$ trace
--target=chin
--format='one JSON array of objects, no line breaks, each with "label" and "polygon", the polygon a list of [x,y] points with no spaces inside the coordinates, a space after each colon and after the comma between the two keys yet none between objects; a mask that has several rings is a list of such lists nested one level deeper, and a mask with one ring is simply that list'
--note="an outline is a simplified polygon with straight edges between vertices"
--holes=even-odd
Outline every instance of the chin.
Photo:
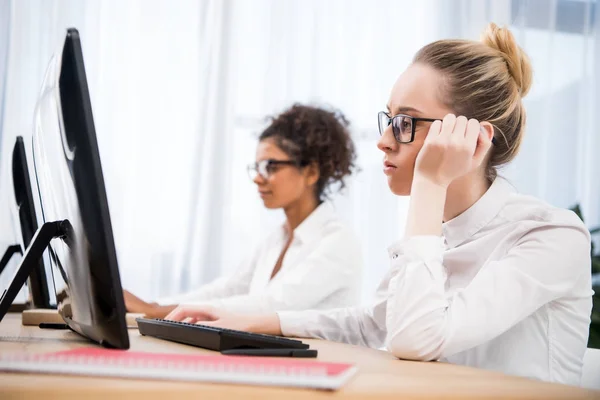
[{"label": "chin", "polygon": [[271,201],[267,199],[263,199],[263,204],[265,208],[270,209],[276,209],[281,208],[281,205],[273,201]]},{"label": "chin", "polygon": [[265,205],[265,208],[270,210],[274,210],[282,208],[283,207],[281,207],[277,205]]},{"label": "chin", "polygon": [[401,196],[409,196],[411,191],[411,183],[403,180],[400,181],[392,179],[392,177],[388,177],[388,185],[390,189],[390,190],[394,195]]},{"label": "chin", "polygon": [[264,207],[268,209],[274,209],[281,208],[277,206],[272,204],[269,202],[263,202]]}]

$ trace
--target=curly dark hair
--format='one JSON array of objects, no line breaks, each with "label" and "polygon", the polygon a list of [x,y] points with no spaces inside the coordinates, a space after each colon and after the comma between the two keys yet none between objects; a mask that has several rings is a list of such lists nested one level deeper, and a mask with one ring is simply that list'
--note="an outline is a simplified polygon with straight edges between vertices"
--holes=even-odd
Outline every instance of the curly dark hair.
[{"label": "curly dark hair", "polygon": [[317,164],[320,174],[315,189],[317,199],[322,202],[334,191],[334,187],[339,191],[346,187],[345,178],[352,174],[356,168],[355,164],[356,156],[355,147],[348,129],[349,122],[340,111],[298,104],[294,104],[282,113],[271,118],[271,123],[260,135],[259,140],[272,139],[285,152],[302,166]]}]

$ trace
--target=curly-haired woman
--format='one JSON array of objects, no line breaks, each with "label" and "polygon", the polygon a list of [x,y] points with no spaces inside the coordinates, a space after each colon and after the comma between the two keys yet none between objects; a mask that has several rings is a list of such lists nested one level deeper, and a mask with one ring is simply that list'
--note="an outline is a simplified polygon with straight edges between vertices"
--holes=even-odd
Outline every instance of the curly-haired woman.
[{"label": "curly-haired woman", "polygon": [[148,317],[163,318],[179,304],[204,304],[239,312],[251,313],[311,309],[325,309],[354,305],[358,302],[362,260],[359,243],[353,232],[337,218],[331,204],[326,201],[328,194],[345,186],[345,180],[355,169],[355,148],[347,128],[348,122],[339,112],[302,105],[294,105],[274,118],[260,136],[256,154],[256,162],[247,168],[265,206],[270,209],[283,209],[286,219],[284,225],[268,236],[249,258],[245,260],[234,274],[218,279],[191,292],[161,300],[157,303],[148,303],[125,291],[127,311],[145,313]]}]

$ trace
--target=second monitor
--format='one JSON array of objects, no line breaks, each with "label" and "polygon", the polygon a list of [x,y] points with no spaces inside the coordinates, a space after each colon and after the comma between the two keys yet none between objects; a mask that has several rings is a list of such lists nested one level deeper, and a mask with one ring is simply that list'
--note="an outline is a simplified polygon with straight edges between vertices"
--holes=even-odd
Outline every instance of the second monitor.
[{"label": "second monitor", "polygon": [[[17,210],[22,242],[11,245],[6,251],[4,256],[0,262],[0,274],[11,258],[14,254],[22,254],[24,250],[28,248],[34,235],[38,228],[38,218],[36,212],[26,153],[25,144],[22,136],[17,136],[12,154],[12,177],[16,210]],[[28,279],[28,284],[30,301],[29,302],[33,308],[55,308],[54,296],[52,284],[48,279],[43,259],[40,259],[30,273]]]}]

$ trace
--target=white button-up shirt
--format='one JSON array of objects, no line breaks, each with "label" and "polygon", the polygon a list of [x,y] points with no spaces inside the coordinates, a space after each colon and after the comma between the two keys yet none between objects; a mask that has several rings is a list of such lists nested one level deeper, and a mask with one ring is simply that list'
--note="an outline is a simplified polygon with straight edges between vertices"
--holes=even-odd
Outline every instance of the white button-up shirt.
[{"label": "white button-up shirt", "polygon": [[464,213],[443,225],[443,237],[423,236],[396,243],[389,248],[391,268],[379,287],[373,305],[362,308],[348,308],[326,311],[279,312],[282,331],[287,336],[314,337],[374,347],[386,346],[398,358],[422,360],[439,360],[544,380],[577,385],[580,380],[583,356],[586,349],[592,303],[590,247],[590,234],[577,216],[569,211],[552,207],[532,197],[517,194],[505,180],[498,178],[479,201]]},{"label": "white button-up shirt", "polygon": [[158,300],[160,304],[208,304],[233,311],[246,313],[269,312],[281,310],[327,309],[359,305],[362,267],[362,257],[357,237],[336,215],[332,205],[326,202],[320,205],[294,230],[292,241],[284,257],[279,272],[271,279],[272,272],[289,237],[284,227],[280,228],[267,237],[250,258],[244,261],[233,275],[220,278],[191,292]]}]

